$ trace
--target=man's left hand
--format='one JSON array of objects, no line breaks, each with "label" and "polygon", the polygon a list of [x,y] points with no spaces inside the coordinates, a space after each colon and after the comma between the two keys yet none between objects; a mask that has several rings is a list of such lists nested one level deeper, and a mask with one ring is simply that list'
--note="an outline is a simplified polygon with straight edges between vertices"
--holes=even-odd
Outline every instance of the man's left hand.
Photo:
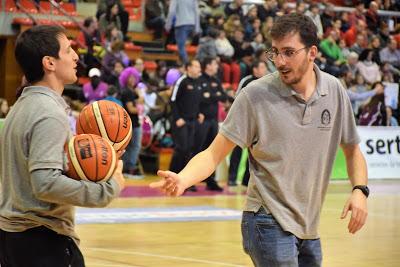
[{"label": "man's left hand", "polygon": [[354,234],[359,230],[362,228],[366,221],[368,213],[367,208],[367,199],[365,195],[359,190],[355,189],[352,193],[345,206],[342,213],[341,218],[342,219],[346,218],[348,212],[351,211],[351,217],[350,221],[348,225],[348,229],[350,233]]}]

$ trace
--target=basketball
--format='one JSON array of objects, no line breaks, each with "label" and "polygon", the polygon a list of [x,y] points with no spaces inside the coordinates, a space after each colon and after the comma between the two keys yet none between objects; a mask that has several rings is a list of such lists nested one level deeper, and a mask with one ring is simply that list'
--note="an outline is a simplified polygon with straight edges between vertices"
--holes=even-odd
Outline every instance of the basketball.
[{"label": "basketball", "polygon": [[113,173],[115,169],[117,160],[115,151],[109,142],[100,136],[89,134],[83,134],[72,137],[65,146],[65,150],[67,158],[67,166],[66,175],[71,178],[95,182],[107,181]]},{"label": "basketball", "polygon": [[123,107],[111,101],[103,100],[96,101],[89,105],[85,106],[81,112],[77,121],[77,134],[93,134],[101,136],[110,142],[116,151],[124,150],[129,143],[132,136],[132,125],[130,117]]}]

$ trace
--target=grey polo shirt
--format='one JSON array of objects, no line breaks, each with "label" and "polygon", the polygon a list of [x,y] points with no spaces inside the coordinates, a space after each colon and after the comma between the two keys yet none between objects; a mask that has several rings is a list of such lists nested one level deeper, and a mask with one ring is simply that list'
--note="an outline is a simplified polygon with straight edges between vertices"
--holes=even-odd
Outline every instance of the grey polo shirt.
[{"label": "grey polo shirt", "polygon": [[336,78],[319,70],[317,66],[313,66],[317,77],[317,87],[311,98],[306,102],[293,90],[282,82],[277,71],[252,82],[242,90],[235,100],[224,123],[220,129],[220,133],[241,147],[249,147],[250,175],[245,210],[256,212],[262,206],[273,215],[284,230],[292,233],[301,239],[311,239],[318,238],[317,228],[319,224],[320,212],[325,195],[335,157],[339,144],[357,144],[360,140],[357,133],[351,105],[345,90]]},{"label": "grey polo shirt", "polygon": [[93,207],[106,205],[119,194],[119,186],[115,180],[111,179],[107,182],[98,184],[89,182],[74,180],[63,175],[62,171],[65,163],[65,159],[63,147],[70,136],[70,131],[67,113],[69,108],[63,98],[54,91],[45,87],[27,87],[12,108],[5,121],[4,127],[1,132],[0,139],[0,229],[10,232],[20,232],[38,226],[45,226],[61,234],[69,236],[79,244],[79,240],[74,230],[74,206],[86,206]]}]

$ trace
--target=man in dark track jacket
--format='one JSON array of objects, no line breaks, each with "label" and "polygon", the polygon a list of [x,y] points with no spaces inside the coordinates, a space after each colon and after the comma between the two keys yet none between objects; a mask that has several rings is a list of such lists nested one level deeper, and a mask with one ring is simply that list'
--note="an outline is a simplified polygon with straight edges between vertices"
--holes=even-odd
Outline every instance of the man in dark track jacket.
[{"label": "man in dark track jacket", "polygon": [[191,60],[186,65],[186,74],[179,78],[176,83],[171,96],[172,116],[172,128],[173,138],[175,145],[174,152],[170,167],[175,172],[180,172],[190,159],[190,158],[193,153],[193,149],[196,121],[202,124],[204,117],[199,111],[201,92],[200,84],[198,78],[201,74],[201,68],[198,60]]},{"label": "man in dark track jacket", "polygon": [[[195,138],[195,154],[199,153],[210,145],[212,141],[218,133],[218,117],[219,101],[226,101],[229,97],[224,91],[220,81],[215,76],[218,71],[218,64],[215,58],[205,58],[202,63],[203,73],[199,80],[202,89],[201,94],[200,109],[200,113],[204,115],[204,122],[200,124],[197,124]],[[206,189],[213,191],[220,191],[224,190],[216,183],[214,174],[206,180],[207,185]]]}]

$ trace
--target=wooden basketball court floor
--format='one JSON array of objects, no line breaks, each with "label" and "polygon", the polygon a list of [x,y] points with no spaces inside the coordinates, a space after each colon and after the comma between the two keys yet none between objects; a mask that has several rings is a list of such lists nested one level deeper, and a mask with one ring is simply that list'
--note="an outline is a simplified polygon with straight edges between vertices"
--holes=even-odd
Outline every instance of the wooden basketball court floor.
[{"label": "wooden basketball court floor", "polygon": [[[146,266],[151,267],[174,266],[178,267],[183,266],[197,267],[204,266],[216,267],[230,266],[234,267],[245,266],[253,266],[249,257],[243,252],[241,243],[240,220],[226,220],[222,221],[208,221],[154,222],[119,224],[80,224],[76,227],[81,240],[81,248],[85,257],[87,267],[127,267]],[[355,235],[349,234],[347,230],[348,219],[341,221],[340,216],[344,203],[349,195],[350,187],[347,181],[331,182],[322,212],[320,231],[324,257],[323,266],[334,267],[400,267],[400,180],[370,180],[371,195],[368,201],[369,213],[367,223],[363,229]],[[201,196],[191,196],[177,198],[155,197],[126,197],[117,199],[106,209],[119,208],[149,208],[156,207],[160,208],[198,206],[210,206],[240,210],[243,206],[245,198],[240,188],[229,188],[235,193],[231,195]],[[146,185],[157,178],[147,177],[140,181],[128,181],[129,186]]]}]

